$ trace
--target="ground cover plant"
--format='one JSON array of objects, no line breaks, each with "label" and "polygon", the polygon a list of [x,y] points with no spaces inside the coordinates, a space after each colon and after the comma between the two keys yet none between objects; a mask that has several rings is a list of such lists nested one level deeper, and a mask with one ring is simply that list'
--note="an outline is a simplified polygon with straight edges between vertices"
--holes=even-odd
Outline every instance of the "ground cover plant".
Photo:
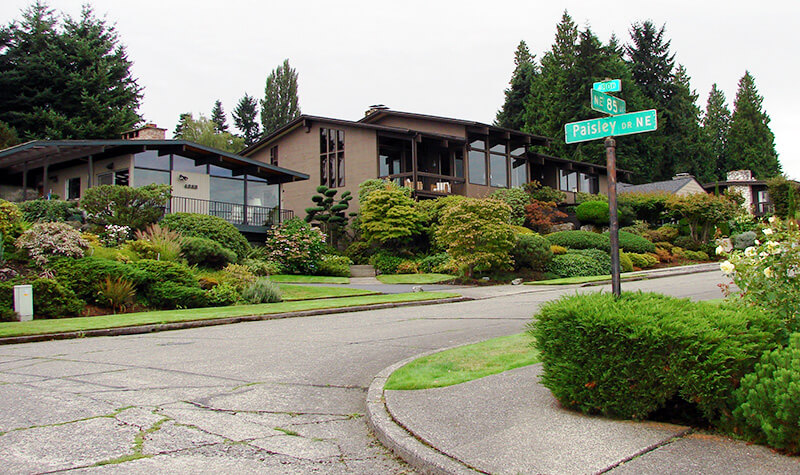
[{"label": "ground cover plant", "polygon": [[539,362],[538,351],[533,348],[529,336],[523,333],[491,339],[473,344],[450,349],[417,359],[400,368],[390,375],[384,389],[395,390],[426,389],[453,385]]}]

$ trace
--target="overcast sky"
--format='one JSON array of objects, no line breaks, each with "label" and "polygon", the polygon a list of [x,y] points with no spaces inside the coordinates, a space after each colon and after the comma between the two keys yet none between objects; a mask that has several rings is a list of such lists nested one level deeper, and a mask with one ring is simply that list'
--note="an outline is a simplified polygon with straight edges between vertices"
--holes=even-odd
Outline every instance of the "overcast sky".
[{"label": "overcast sky", "polygon": [[[172,131],[181,112],[210,113],[216,98],[221,100],[232,128],[230,113],[244,93],[262,98],[266,76],[287,57],[298,73],[300,105],[303,113],[353,120],[359,119],[369,105],[381,103],[395,109],[492,123],[513,69],[513,53],[522,39],[539,58],[552,45],[556,27],[565,8],[581,28],[589,25],[603,43],[613,34],[626,43],[631,23],[650,19],[657,25],[664,24],[677,62],[686,66],[702,110],[713,82],[724,91],[732,110],[738,81],[749,69],[764,100],[783,170],[791,177],[800,180],[800,146],[792,135],[799,132],[794,120],[800,107],[800,56],[797,52],[800,23],[800,0],[747,2],[682,0],[664,1],[467,1],[408,0],[399,2],[363,1],[255,1],[93,0],[94,12],[114,23],[133,63],[133,74],[145,91],[140,111],[146,119]],[[20,18],[20,11],[32,1],[3,0],[0,9],[2,24]],[[51,7],[77,17],[81,0],[50,0]]]}]

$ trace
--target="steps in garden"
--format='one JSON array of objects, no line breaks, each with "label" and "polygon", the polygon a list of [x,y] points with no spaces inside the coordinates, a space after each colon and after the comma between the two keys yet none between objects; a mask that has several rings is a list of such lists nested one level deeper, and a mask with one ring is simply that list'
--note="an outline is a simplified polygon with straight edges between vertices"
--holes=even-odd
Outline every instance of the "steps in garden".
[{"label": "steps in garden", "polygon": [[369,265],[350,265],[350,277],[376,277],[376,272],[373,266]]}]

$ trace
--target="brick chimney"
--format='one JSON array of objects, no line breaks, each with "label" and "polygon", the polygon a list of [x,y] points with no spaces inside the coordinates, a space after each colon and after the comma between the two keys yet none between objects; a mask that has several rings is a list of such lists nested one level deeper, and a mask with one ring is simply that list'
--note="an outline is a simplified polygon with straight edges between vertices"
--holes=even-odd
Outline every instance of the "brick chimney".
[{"label": "brick chimney", "polygon": [[166,129],[162,128],[158,128],[156,124],[152,123],[146,123],[144,126],[122,133],[122,140],[166,140]]},{"label": "brick chimney", "polygon": [[735,170],[727,172],[727,181],[754,181],[751,170]]}]

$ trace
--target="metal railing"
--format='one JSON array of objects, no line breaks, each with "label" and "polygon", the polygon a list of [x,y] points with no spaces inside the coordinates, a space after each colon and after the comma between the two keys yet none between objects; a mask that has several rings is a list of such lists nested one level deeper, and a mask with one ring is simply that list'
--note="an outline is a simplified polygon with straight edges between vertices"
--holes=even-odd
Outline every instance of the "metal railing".
[{"label": "metal railing", "polygon": [[294,211],[276,208],[215,201],[183,197],[172,197],[165,210],[165,214],[181,212],[202,214],[220,217],[233,225],[270,226],[277,225],[294,217]]}]

